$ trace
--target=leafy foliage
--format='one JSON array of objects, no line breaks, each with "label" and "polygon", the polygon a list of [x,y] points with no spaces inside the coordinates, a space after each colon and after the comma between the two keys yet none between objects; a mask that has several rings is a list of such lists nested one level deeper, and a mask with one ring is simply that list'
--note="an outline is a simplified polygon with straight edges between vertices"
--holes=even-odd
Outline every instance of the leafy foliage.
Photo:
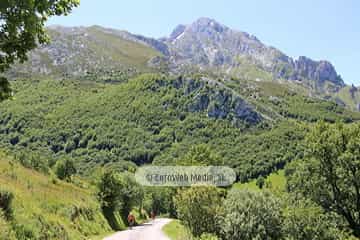
[{"label": "leafy foliage", "polygon": [[48,38],[45,32],[44,25],[46,20],[50,17],[56,15],[65,15],[70,13],[71,9],[79,5],[79,0],[58,0],[54,1],[38,0],[34,1],[30,0],[25,0],[23,1],[3,1],[0,5],[0,20],[2,23],[0,29],[0,41],[1,39],[0,51],[5,54],[0,54],[0,72],[4,72],[15,60],[25,61],[27,57],[26,53],[36,47],[37,43],[42,44],[47,42]]},{"label": "leafy foliage", "polygon": [[214,220],[217,213],[219,209],[221,201],[221,195],[219,191],[215,188],[211,187],[193,187],[188,189],[180,190],[174,199],[178,217],[190,230],[195,236],[199,236],[203,233],[216,233],[218,230],[218,226]]},{"label": "leafy foliage", "polygon": [[[298,143],[303,137],[305,129],[294,121],[280,121],[270,128],[261,124],[250,126],[244,123],[235,123],[230,119],[208,118],[206,110],[193,112],[188,109],[193,105],[195,93],[205,87],[193,80],[189,81],[158,75],[143,75],[137,78],[125,81],[117,85],[96,83],[85,80],[75,81],[30,80],[13,82],[16,99],[1,103],[0,130],[0,145],[10,149],[19,154],[23,152],[24,165],[32,167],[31,159],[46,159],[45,164],[52,167],[56,161],[69,157],[73,159],[80,174],[90,174],[94,167],[104,165],[114,167],[121,165],[152,163],[161,164],[180,164],[189,157],[185,155],[194,147],[202,145],[211,149],[211,155],[217,158],[215,162],[205,162],[212,164],[224,164],[235,168],[241,181],[271,173],[302,152]],[[213,93],[206,90],[209,94],[217,94],[216,86]],[[201,89],[190,91],[195,85]]]},{"label": "leafy foliage", "polygon": [[13,212],[12,205],[13,197],[14,197],[13,193],[10,192],[2,189],[0,189],[0,212],[2,211],[4,215],[5,218],[9,220],[12,216],[12,210]]},{"label": "leafy foliage", "polygon": [[301,199],[299,200],[292,199],[288,199],[283,213],[282,229],[285,239],[290,240],[305,240],[309,239],[318,240],[327,240],[344,239],[345,235],[341,233],[338,229],[341,225],[339,219],[330,215],[325,213],[322,208],[310,201]]},{"label": "leafy foliage", "polygon": [[97,195],[102,207],[105,214],[112,214],[117,211],[119,212],[125,222],[128,215],[134,206],[142,201],[143,197],[143,190],[138,184],[135,180],[133,176],[127,173],[118,173],[114,171],[108,170],[103,173],[98,184],[98,191]]},{"label": "leafy foliage", "polygon": [[156,215],[163,214],[169,214],[173,217],[176,216],[175,207],[173,202],[173,198],[176,193],[176,189],[173,188],[161,187],[152,188],[154,187],[149,187],[144,189],[145,194],[143,206],[145,210],[149,213],[153,210]]},{"label": "leafy foliage", "polygon": [[359,158],[360,154],[360,127],[358,124],[352,125],[344,125],[339,123],[334,125],[321,122],[313,127],[307,138],[306,144],[307,150],[304,161],[294,162],[287,171],[289,178],[289,190],[298,192],[308,197],[329,211],[334,211],[343,216],[354,231],[355,235],[360,236],[360,221],[359,214],[360,204],[359,186],[360,162]]},{"label": "leafy foliage", "polygon": [[55,172],[59,179],[64,180],[70,180],[72,175],[76,174],[76,169],[74,163],[71,159],[63,159],[65,160],[58,161],[55,166]]},{"label": "leafy foliage", "polygon": [[4,217],[2,212],[0,210],[0,239],[9,240],[16,240],[14,231],[12,229],[10,223],[7,222]]},{"label": "leafy foliage", "polygon": [[[0,43],[0,73],[4,72],[16,61],[24,62],[28,58],[27,53],[31,50],[36,48],[38,44],[48,43],[48,37],[46,33],[44,24],[49,17],[56,15],[66,15],[70,12],[72,8],[79,5],[79,0],[58,0],[54,1],[38,0],[32,1],[34,0],[14,1],[6,0],[1,2],[0,7]],[[0,101],[1,101],[11,96],[9,84],[6,78],[0,76]]]},{"label": "leafy foliage", "polygon": [[223,211],[219,218],[219,225],[224,239],[232,240],[241,239],[247,240],[254,239],[281,239],[281,209],[278,200],[269,193],[267,192],[259,192],[244,190],[240,190],[234,189],[229,192],[222,209]]}]

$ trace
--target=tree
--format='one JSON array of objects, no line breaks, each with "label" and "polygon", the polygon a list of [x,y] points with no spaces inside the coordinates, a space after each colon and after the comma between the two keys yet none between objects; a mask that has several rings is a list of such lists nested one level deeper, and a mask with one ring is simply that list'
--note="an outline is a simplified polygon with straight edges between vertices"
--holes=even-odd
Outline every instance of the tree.
[{"label": "tree", "polygon": [[177,165],[223,165],[219,156],[212,151],[211,150],[208,145],[202,144],[201,144],[191,147],[187,154],[182,158],[178,160]]},{"label": "tree", "polygon": [[144,204],[144,209],[149,212],[153,211],[157,214],[162,214],[169,213],[171,217],[172,216],[176,215],[173,202],[173,198],[177,191],[173,188],[167,187],[148,187],[150,188],[146,188],[146,196]]},{"label": "tree", "polygon": [[[80,0],[6,0],[2,0],[0,4],[0,73],[2,73],[8,69],[16,60],[23,62],[27,60],[27,52],[37,47],[37,44],[43,44],[49,41],[44,25],[48,18],[55,15],[66,15],[70,13],[73,8],[79,6]],[[1,77],[0,80],[0,99],[8,96],[9,89],[8,84],[5,78]]]},{"label": "tree", "polygon": [[256,185],[261,189],[262,189],[265,183],[265,180],[263,176],[261,176],[257,178]]},{"label": "tree", "polygon": [[223,239],[232,240],[236,240],[240,239],[244,240],[261,239],[281,239],[281,211],[278,199],[274,198],[268,191],[262,192],[233,189],[228,194],[222,208],[223,212],[219,217],[218,223],[220,228]]},{"label": "tree", "polygon": [[133,175],[134,174],[126,173],[121,173],[123,174],[119,174],[120,180],[120,186],[119,199],[121,203],[121,215],[125,220],[133,207],[140,204],[143,198],[144,194],[142,187],[137,183]]},{"label": "tree", "polygon": [[296,199],[292,197],[289,197],[286,202],[285,207],[283,210],[283,217],[282,226],[284,238],[288,240],[306,240],[310,239],[315,240],[334,240],[347,239],[349,238],[339,231],[338,228],[341,227],[341,221],[338,221],[338,218],[332,214],[326,214],[322,208],[311,201],[306,199]]},{"label": "tree", "polygon": [[184,190],[180,190],[174,199],[175,206],[177,211],[178,218],[186,225],[195,236],[199,236],[203,233],[216,233],[218,229],[216,223],[215,218],[221,203],[221,195],[219,191],[214,187],[192,187]]},{"label": "tree", "polygon": [[143,191],[141,187],[137,183],[132,175],[128,173],[118,173],[114,171],[110,170],[106,170],[102,175],[98,184],[98,198],[102,207],[103,211],[107,213],[113,213],[116,211],[118,211],[123,219],[125,220],[132,209],[136,204],[140,204],[142,200],[143,195]]},{"label": "tree", "polygon": [[65,159],[57,162],[55,166],[55,172],[59,179],[64,180],[70,180],[72,175],[76,174],[76,168],[73,160],[69,159]]},{"label": "tree", "polygon": [[12,202],[14,197],[13,193],[6,190],[0,189],[0,213],[3,213],[6,220],[10,220],[12,217]]},{"label": "tree", "polygon": [[11,94],[11,90],[10,85],[6,78],[0,76],[0,101],[1,101],[10,97]]},{"label": "tree", "polygon": [[119,190],[120,185],[118,177],[118,175],[113,171],[107,170],[109,171],[106,171],[101,175],[100,180],[98,183],[98,197],[100,204],[103,209],[108,209],[112,212],[119,208],[120,204],[118,195],[119,197],[120,188]]},{"label": "tree", "polygon": [[286,172],[288,176],[288,190],[309,198],[321,206],[328,211],[333,211],[339,214],[345,218],[349,226],[354,232],[355,236],[360,237],[360,124],[346,125],[338,123],[333,125],[323,122],[316,124],[306,138],[306,151],[304,160],[300,161],[296,161],[290,164]]}]

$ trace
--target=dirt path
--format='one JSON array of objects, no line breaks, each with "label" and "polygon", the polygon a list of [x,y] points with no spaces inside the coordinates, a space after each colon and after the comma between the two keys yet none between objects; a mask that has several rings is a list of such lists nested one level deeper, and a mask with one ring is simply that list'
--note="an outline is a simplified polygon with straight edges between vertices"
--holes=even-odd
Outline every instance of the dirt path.
[{"label": "dirt path", "polygon": [[132,230],[121,231],[103,239],[104,240],[170,240],[162,231],[162,227],[166,225],[168,223],[172,221],[171,219],[164,218],[161,218],[157,219],[153,222],[146,223],[139,226],[133,227]]}]

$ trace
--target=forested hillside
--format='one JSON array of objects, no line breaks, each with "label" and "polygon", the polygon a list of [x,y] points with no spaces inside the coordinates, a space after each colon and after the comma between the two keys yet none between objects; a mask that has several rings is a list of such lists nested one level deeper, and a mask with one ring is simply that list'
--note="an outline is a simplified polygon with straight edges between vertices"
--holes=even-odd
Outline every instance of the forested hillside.
[{"label": "forested hillside", "polygon": [[[43,28],[46,17],[38,18],[35,13],[33,20],[40,21],[26,46],[15,46],[5,33],[10,30],[0,31],[0,39],[8,44],[0,46],[0,238],[9,240],[86,239],[147,221],[155,212],[176,219],[167,229],[182,228],[188,235],[180,240],[251,240],[255,239],[278,240],[339,240],[360,238],[360,139],[358,89],[354,86],[347,86],[332,64],[324,60],[316,61],[306,57],[292,58],[247,33],[231,29],[209,18],[201,18],[188,25],[180,25],[167,37],[156,39],[99,26],[83,27],[52,26],[47,28],[52,42],[36,47],[36,41],[47,43]],[[135,180],[134,172],[143,165],[187,166],[227,165],[236,171],[236,183],[232,186],[216,188],[212,186],[168,188],[142,186]],[[79,2],[72,0],[67,8],[60,6],[53,15],[66,13]],[[32,24],[14,28],[13,38],[21,42],[17,33]],[[11,2],[15,12],[23,7]],[[12,16],[12,12],[0,6],[0,10]],[[131,215],[136,215],[136,221],[130,222]],[[26,1],[35,8],[34,1]],[[20,15],[30,11],[19,11]]]},{"label": "forested hillside", "polygon": [[[133,79],[122,80],[119,84],[104,84],[89,80],[19,80],[13,83],[15,97],[0,104],[1,113],[0,125],[1,145],[12,150],[17,155],[23,155],[24,161],[29,161],[43,159],[41,164],[51,167],[60,159],[73,158],[80,172],[89,174],[94,168],[106,165],[113,165],[121,168],[145,163],[172,164],[180,160],[189,151],[190,146],[206,144],[222,158],[224,164],[235,167],[241,180],[268,174],[275,169],[282,168],[284,164],[301,153],[301,148],[298,144],[306,131],[306,124],[322,119],[333,122],[338,120],[348,122],[359,119],[360,114],[348,111],[332,102],[307,98],[297,93],[281,89],[274,83],[257,88],[258,98],[256,102],[239,88],[230,89],[224,85],[200,76],[186,77],[171,77],[163,75],[142,75]],[[269,98],[271,87],[276,89]]]}]

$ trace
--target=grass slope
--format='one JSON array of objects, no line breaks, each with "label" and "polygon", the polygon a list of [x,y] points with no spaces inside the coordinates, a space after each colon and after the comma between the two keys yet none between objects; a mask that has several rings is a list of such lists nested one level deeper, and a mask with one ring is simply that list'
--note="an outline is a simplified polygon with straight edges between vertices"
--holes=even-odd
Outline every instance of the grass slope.
[{"label": "grass slope", "polygon": [[171,240],[182,240],[191,239],[191,233],[187,230],[185,226],[183,226],[179,220],[174,220],[164,226],[162,230]]},{"label": "grass slope", "polygon": [[[0,155],[0,188],[10,191],[14,194],[14,200],[12,204],[14,223],[10,223],[0,219],[0,232],[4,231],[6,226],[9,229],[13,228],[13,232],[17,233],[17,239],[86,239],[90,236],[95,235],[102,234],[111,230],[103,216],[92,189],[84,189],[68,183],[57,180],[30,169],[25,168],[18,164],[11,158],[2,153]],[[22,238],[20,237],[27,232],[28,238]]]},{"label": "grass slope", "polygon": [[[275,172],[274,172],[267,176],[265,180],[265,184],[264,188],[269,189],[274,192],[284,192],[286,189],[286,179],[285,175],[284,170],[280,170]],[[256,190],[260,190],[260,189],[256,184],[256,179],[255,179],[245,183],[236,183],[232,186],[233,188],[242,189]]]},{"label": "grass slope", "polygon": [[52,42],[48,45],[41,46],[30,53],[29,61],[22,64],[16,64],[9,72],[10,76],[39,76],[44,75],[60,77],[65,75],[78,76],[86,75],[89,72],[94,72],[102,70],[114,70],[131,68],[135,68],[141,71],[152,71],[148,64],[149,60],[157,56],[161,56],[162,54],[149,46],[133,41],[127,39],[119,34],[97,26],[87,27],[77,27],[71,28],[58,26],[56,27],[50,27],[48,30]]}]

